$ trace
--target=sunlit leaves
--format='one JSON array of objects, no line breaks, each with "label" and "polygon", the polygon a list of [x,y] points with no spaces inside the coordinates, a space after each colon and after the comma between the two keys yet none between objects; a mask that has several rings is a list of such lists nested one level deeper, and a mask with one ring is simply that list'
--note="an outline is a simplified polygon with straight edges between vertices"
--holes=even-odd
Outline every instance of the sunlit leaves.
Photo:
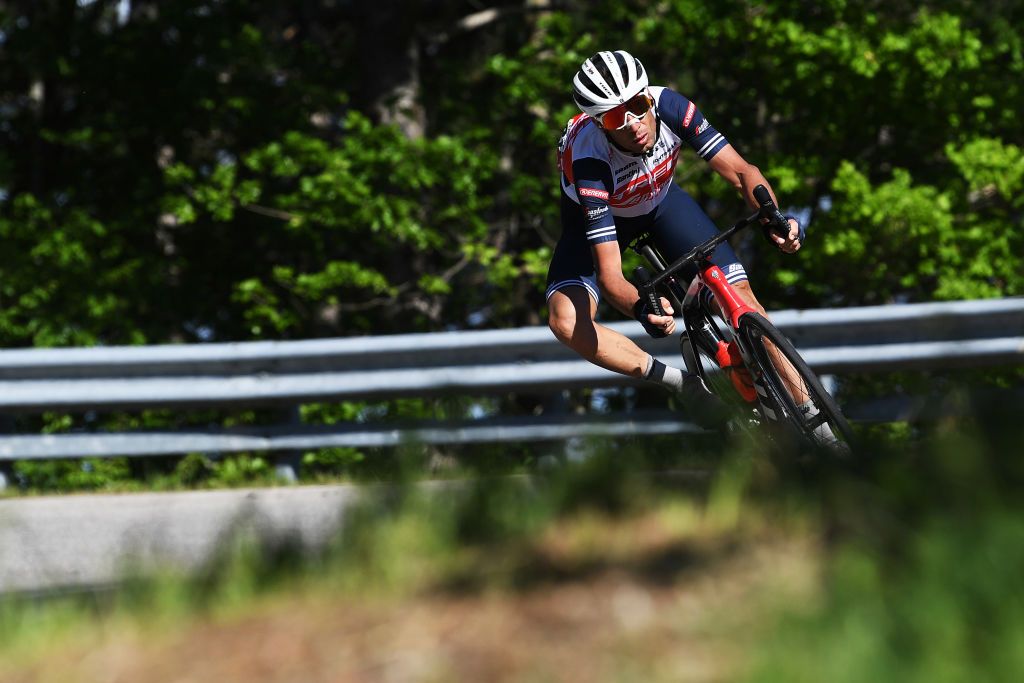
[{"label": "sunlit leaves", "polygon": [[[369,300],[388,301],[388,308],[401,310],[400,291],[412,291],[441,300],[452,292],[450,278],[462,245],[486,238],[488,226],[483,213],[492,203],[485,190],[495,162],[488,152],[449,135],[409,140],[396,127],[372,125],[367,117],[350,110],[336,140],[293,131],[257,149],[242,154],[240,163],[226,161],[211,169],[169,168],[166,180],[179,191],[165,199],[165,206],[181,219],[195,220],[201,214],[214,223],[243,221],[247,212],[278,217],[290,237],[273,240],[281,246],[271,277],[251,278],[235,286],[234,301],[245,306],[250,331],[295,331],[303,326],[303,316],[339,303],[356,309]],[[397,259],[407,267],[387,267]],[[294,308],[272,314],[272,307]]]},{"label": "sunlit leaves", "polygon": [[[353,334],[460,326],[476,311],[475,324],[506,325],[540,321],[547,260],[560,232],[554,143],[574,109],[570,79],[581,61],[598,49],[628,49],[645,61],[653,83],[679,87],[740,152],[768,175],[785,208],[811,214],[810,236],[799,256],[785,257],[751,242],[742,249],[762,301],[773,307],[1020,293],[1024,49],[1019,7],[945,0],[914,5],[856,0],[751,2],[680,0],[628,4],[597,0],[557,4],[539,11],[505,13],[484,27],[435,42],[432,33],[470,8],[451,3],[419,31],[419,63],[407,65],[416,107],[422,107],[424,136],[412,140],[398,128],[377,125],[352,57],[380,36],[355,34],[345,3],[305,10],[322,35],[297,28],[291,11],[262,12],[259,3],[219,2],[202,15],[170,5],[113,33],[86,23],[87,10],[76,8],[67,44],[53,40],[55,13],[40,6],[29,26],[19,26],[15,8],[3,25],[12,73],[44,74],[43,100],[13,74],[5,83],[3,186],[0,330],[9,345],[176,339],[202,328],[215,338]],[[676,178],[722,224],[746,210],[735,193],[686,150]]]},{"label": "sunlit leaves", "polygon": [[960,147],[950,144],[946,146],[946,153],[955,164],[967,182],[970,190],[983,195],[993,191],[1020,207],[1024,201],[1024,151],[1016,145],[1006,144],[1000,140],[989,138],[977,138]]},{"label": "sunlit leaves", "polygon": [[[942,299],[989,297],[1020,292],[1024,283],[1018,258],[1012,255],[1013,244],[1020,244],[1020,238],[983,214],[970,209],[961,213],[956,210],[955,200],[961,209],[968,209],[967,197],[955,197],[924,184],[916,184],[907,170],[897,168],[888,180],[875,185],[851,164],[843,164],[833,184],[834,204],[818,225],[823,241],[821,249],[829,263],[842,264],[841,269],[831,269],[832,286],[859,288],[863,302],[886,302],[901,298]],[[814,277],[820,281],[814,286],[827,287],[827,270],[816,271]],[[991,148],[984,141],[967,146],[972,151]]]}]

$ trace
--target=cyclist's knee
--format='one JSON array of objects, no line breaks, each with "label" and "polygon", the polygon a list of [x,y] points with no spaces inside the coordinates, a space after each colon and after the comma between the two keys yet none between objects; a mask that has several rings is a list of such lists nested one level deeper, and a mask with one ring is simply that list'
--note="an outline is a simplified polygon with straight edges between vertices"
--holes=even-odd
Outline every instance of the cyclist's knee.
[{"label": "cyclist's knee", "polygon": [[576,317],[574,312],[571,307],[566,310],[556,310],[553,306],[549,314],[548,323],[549,327],[556,338],[563,343],[567,343],[572,337],[576,322]]},{"label": "cyclist's knee", "polygon": [[549,308],[548,325],[555,337],[564,344],[571,345],[571,341],[578,336],[577,327],[581,324],[593,326],[589,295],[583,292],[584,301],[580,296],[558,292],[553,293],[549,300]]}]

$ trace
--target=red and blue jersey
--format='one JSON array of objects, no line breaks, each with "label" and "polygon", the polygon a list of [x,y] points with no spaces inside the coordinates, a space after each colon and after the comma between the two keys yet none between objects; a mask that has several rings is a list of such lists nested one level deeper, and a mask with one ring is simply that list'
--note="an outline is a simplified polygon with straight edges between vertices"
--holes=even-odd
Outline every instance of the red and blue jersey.
[{"label": "red and blue jersey", "polygon": [[587,241],[592,244],[617,240],[614,217],[639,217],[649,214],[664,200],[671,184],[682,143],[686,142],[707,162],[729,143],[703,116],[693,103],[681,94],[664,87],[651,87],[650,91],[655,100],[658,119],[655,145],[646,153],[629,153],[615,146],[589,116],[581,113],[570,120],[559,143],[558,152],[563,192],[583,210]]}]

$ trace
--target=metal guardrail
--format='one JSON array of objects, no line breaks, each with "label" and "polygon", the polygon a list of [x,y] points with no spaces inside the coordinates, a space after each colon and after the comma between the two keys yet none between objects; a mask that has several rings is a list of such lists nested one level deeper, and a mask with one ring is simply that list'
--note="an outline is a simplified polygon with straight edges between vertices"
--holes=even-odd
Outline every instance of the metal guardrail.
[{"label": "metal guardrail", "polygon": [[583,415],[570,414],[508,417],[428,423],[410,421],[384,424],[360,424],[257,427],[237,429],[98,434],[14,435],[0,438],[0,458],[35,459],[130,456],[135,457],[172,455],[191,452],[212,453],[290,451],[342,446],[366,448],[399,446],[410,443],[431,444],[561,440],[579,437],[704,433],[703,429],[687,422],[671,411],[645,411],[627,414]]},{"label": "metal guardrail", "polygon": [[[39,413],[45,411],[99,411],[263,405],[292,406],[305,402],[451,394],[475,395],[498,392],[562,390],[577,387],[621,386],[638,383],[587,363],[555,341],[546,326],[503,330],[469,331],[304,341],[0,351],[0,413]],[[821,374],[1024,363],[1024,297],[1007,299],[836,309],[774,312],[771,319],[793,340],[811,366]],[[200,451],[214,453],[347,446],[394,445],[407,438],[436,443],[564,438],[574,434],[627,432],[642,423],[645,431],[666,420],[620,416],[587,421],[565,417],[502,423],[500,417],[463,424],[382,425],[352,424],[326,428],[297,426],[245,431],[0,436],[0,460],[117,455],[160,455]],[[675,339],[651,340],[634,321],[609,324],[664,361],[679,365]],[[671,420],[677,432],[693,428],[681,421]]]}]

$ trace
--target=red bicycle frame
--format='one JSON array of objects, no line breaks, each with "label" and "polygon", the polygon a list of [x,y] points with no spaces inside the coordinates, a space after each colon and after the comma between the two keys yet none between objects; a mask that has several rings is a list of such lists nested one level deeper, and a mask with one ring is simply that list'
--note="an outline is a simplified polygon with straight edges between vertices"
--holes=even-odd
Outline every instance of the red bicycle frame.
[{"label": "red bicycle frame", "polygon": [[[740,318],[747,313],[755,312],[754,308],[741,299],[734,289],[730,286],[722,270],[708,260],[692,283],[688,291],[688,296],[696,296],[701,285],[706,286],[711,292],[721,308],[722,316],[734,331],[738,330]],[[746,402],[753,402],[757,400],[757,392],[752,378],[743,361],[742,352],[734,336],[729,342],[719,341],[715,354],[715,360],[719,367],[727,373],[734,387]]]},{"label": "red bicycle frame", "polygon": [[[716,363],[726,372],[737,391],[748,402],[757,401],[757,392],[754,382],[744,362],[743,350],[736,340],[741,318],[748,313],[755,313],[755,309],[742,300],[728,282],[722,270],[711,262],[710,257],[716,247],[737,232],[761,220],[767,220],[777,226],[788,226],[786,219],[781,215],[764,186],[760,185],[752,191],[760,206],[757,212],[738,222],[731,228],[695,247],[691,251],[663,269],[653,278],[641,283],[638,288],[642,297],[648,300],[651,310],[663,315],[656,289],[659,284],[676,283],[674,275],[687,263],[698,264],[698,274],[690,285],[685,298],[696,297],[697,291],[702,284],[710,290],[721,309],[722,317],[734,332],[729,342],[719,341],[714,353]],[[642,242],[640,248],[634,247],[651,261],[653,250]]]}]

